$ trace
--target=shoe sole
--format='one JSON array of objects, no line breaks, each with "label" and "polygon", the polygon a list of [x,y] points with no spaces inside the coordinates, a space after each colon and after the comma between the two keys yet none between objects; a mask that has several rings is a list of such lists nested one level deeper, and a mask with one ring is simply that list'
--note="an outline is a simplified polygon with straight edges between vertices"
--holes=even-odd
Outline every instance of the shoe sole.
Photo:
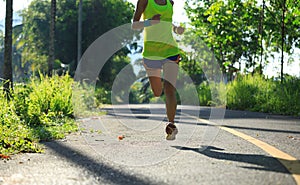
[{"label": "shoe sole", "polygon": [[176,138],[177,133],[178,135],[178,130],[176,126],[173,124],[168,124],[166,128],[166,134],[167,132],[166,140],[175,140]]}]

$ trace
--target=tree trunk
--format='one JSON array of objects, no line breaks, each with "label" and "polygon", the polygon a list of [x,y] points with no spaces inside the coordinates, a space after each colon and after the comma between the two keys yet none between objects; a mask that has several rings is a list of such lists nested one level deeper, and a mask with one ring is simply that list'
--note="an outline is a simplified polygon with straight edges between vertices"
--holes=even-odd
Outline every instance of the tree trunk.
[{"label": "tree trunk", "polygon": [[77,43],[78,41],[77,46],[77,63],[76,63],[75,67],[76,69],[79,62],[80,62],[82,49],[81,47],[82,33],[82,0],[79,0],[78,18],[78,38]]},{"label": "tree trunk", "polygon": [[10,90],[13,90],[13,83],[12,64],[12,27],[13,9],[12,4],[13,6],[13,0],[6,0],[6,8],[5,27],[5,45],[4,58],[3,77],[5,81],[4,88],[4,89],[8,96],[10,92]]},{"label": "tree trunk", "polygon": [[260,56],[261,54],[260,63],[259,69],[261,76],[263,72],[262,70],[263,54],[263,39],[264,23],[264,16],[265,4],[265,0],[263,0],[262,9],[260,23],[260,28],[259,32],[260,31],[261,38],[260,42],[261,40],[260,47],[261,51]]},{"label": "tree trunk", "polygon": [[283,82],[283,74],[284,76],[283,72],[284,56],[284,50],[285,34],[285,21],[284,23],[285,19],[286,4],[286,0],[283,0],[282,9],[282,17],[281,32],[281,82]]},{"label": "tree trunk", "polygon": [[56,8],[56,0],[51,0],[51,13],[50,30],[50,38],[49,51],[48,68],[48,76],[52,77],[53,65],[55,58],[55,26]]}]

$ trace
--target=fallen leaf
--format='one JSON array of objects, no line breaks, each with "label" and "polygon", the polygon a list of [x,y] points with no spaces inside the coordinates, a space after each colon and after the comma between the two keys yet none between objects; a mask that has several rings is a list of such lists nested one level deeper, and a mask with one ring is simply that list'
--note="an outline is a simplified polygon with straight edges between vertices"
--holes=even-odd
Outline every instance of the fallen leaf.
[{"label": "fallen leaf", "polygon": [[0,159],[11,159],[11,157],[3,154],[0,154]]},{"label": "fallen leaf", "polygon": [[119,140],[123,140],[124,136],[123,135],[119,135],[118,138]]}]

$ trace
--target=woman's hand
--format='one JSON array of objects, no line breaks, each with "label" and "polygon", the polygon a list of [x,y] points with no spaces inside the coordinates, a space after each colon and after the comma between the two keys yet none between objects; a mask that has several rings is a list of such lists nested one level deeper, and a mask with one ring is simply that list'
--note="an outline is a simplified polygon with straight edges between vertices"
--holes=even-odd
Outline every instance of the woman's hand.
[{"label": "woman's hand", "polygon": [[180,34],[178,35],[182,35],[184,32],[185,30],[186,29],[180,26],[177,27],[175,27],[175,33]]},{"label": "woman's hand", "polygon": [[160,16],[162,15],[159,14],[154,15],[151,19],[151,25],[154,25],[160,23]]}]

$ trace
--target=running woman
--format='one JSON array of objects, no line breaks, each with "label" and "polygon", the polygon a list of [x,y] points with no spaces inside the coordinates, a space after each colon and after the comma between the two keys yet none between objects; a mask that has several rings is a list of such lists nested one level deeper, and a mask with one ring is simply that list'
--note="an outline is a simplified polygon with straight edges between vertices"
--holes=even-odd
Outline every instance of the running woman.
[{"label": "running woman", "polygon": [[[172,31],[178,34],[183,34],[184,28],[176,26],[172,24],[173,8],[174,3],[173,0],[138,0],[135,12],[133,18],[132,29],[137,30],[144,29],[143,63],[147,73],[153,93],[157,97],[161,96],[163,90],[166,97],[166,111],[168,122],[165,130],[167,134],[166,139],[169,140],[175,140],[178,130],[174,122],[177,106],[175,85],[178,72],[178,63],[180,59],[179,50],[176,42],[173,36]],[[163,87],[161,81],[161,70],[163,70],[164,78]],[[143,19],[141,22],[140,20],[143,15]]]}]

